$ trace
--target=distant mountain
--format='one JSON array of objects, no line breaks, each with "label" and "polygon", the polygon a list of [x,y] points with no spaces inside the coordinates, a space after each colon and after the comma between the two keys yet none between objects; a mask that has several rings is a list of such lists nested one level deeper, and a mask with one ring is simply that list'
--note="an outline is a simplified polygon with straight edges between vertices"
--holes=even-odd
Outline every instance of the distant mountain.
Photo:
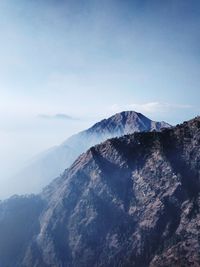
[{"label": "distant mountain", "polygon": [[200,116],[176,127],[157,132],[143,132],[112,139],[91,148],[77,159],[70,168],[65,171],[62,176],[46,187],[41,195],[20,198],[15,197],[0,204],[0,267],[8,266],[23,267],[111,267],[178,267],[199,266],[200,260],[200,236],[199,231],[200,223]]},{"label": "distant mountain", "polygon": [[14,179],[16,182],[14,185],[15,190],[19,193],[21,189],[16,187],[23,182],[26,186],[26,191],[21,193],[38,193],[39,191],[56,177],[60,175],[65,169],[69,167],[78,156],[92,146],[102,142],[109,138],[123,136],[121,135],[130,134],[135,132],[148,131],[160,131],[161,128],[170,127],[170,125],[164,122],[156,122],[152,121],[143,115],[132,111],[119,113],[107,119],[102,120],[87,130],[81,132],[67,139],[65,142],[58,146],[50,149],[41,154],[32,161],[27,167],[17,174]]}]

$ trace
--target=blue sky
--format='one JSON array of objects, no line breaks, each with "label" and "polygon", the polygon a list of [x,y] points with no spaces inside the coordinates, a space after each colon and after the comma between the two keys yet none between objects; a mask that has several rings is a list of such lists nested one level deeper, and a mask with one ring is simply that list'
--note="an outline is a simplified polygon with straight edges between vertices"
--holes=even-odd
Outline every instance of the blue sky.
[{"label": "blue sky", "polygon": [[[9,165],[18,166],[25,160],[40,151],[60,142],[73,133],[90,126],[93,122],[119,111],[133,109],[141,112],[155,120],[165,120],[173,124],[177,123],[195,116],[200,113],[199,102],[200,92],[199,88],[200,78],[199,72],[200,56],[200,2],[193,0],[134,0],[130,1],[126,0],[69,0],[0,0],[0,7],[0,106],[0,138],[1,150],[0,159],[5,169],[0,170],[0,175],[6,177]],[[59,114],[66,114],[66,118],[60,118]]]}]

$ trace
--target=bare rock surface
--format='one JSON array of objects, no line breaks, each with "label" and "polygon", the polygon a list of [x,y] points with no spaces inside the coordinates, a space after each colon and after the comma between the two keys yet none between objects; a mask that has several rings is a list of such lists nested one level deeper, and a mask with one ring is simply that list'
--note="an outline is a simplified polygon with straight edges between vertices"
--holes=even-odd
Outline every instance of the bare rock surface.
[{"label": "bare rock surface", "polygon": [[[32,220],[35,227],[29,234],[19,235],[19,243],[21,236],[25,238],[27,246],[18,250],[17,255],[10,264],[10,257],[6,263],[6,253],[3,254],[4,260],[3,264],[0,257],[0,267],[7,266],[36,267],[157,267],[200,266],[200,175],[200,118],[198,117],[175,127],[158,132],[144,132],[111,139],[99,145],[92,147],[85,153],[81,155],[64,174],[44,189],[42,194],[35,197],[36,202],[32,203],[34,210],[39,200],[39,209]],[[5,211],[2,207],[6,205],[3,201],[0,206],[0,230],[4,221],[9,224],[11,219]],[[6,240],[6,236],[0,239],[0,247]],[[20,225],[16,224],[14,230],[18,231]],[[13,216],[18,216],[19,209],[17,209]],[[27,217],[29,209],[29,205],[27,200]]]}]

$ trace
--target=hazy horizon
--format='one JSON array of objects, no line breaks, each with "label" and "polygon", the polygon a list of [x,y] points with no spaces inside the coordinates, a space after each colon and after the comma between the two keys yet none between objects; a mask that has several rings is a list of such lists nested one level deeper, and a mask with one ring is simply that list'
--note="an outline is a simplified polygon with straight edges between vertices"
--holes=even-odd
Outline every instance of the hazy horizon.
[{"label": "hazy horizon", "polygon": [[38,153],[55,145],[59,144],[71,135],[87,128],[99,120],[124,110],[135,110],[154,120],[176,124],[200,114],[199,101],[200,93],[199,88],[200,80],[199,69],[200,55],[199,51],[200,27],[200,2],[196,0],[168,0],[164,1],[152,0],[110,0],[104,1],[41,0],[29,1],[1,0],[0,5],[0,26],[1,32],[0,55],[0,133],[1,153],[0,182],[1,190],[5,192],[9,186],[8,177],[12,176],[24,163]]}]

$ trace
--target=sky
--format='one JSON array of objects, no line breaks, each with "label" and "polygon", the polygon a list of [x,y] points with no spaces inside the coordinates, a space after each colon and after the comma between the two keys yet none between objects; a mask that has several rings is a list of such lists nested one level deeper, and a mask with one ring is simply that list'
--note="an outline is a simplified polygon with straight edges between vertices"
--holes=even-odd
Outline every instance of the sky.
[{"label": "sky", "polygon": [[172,124],[176,124],[200,114],[199,100],[200,96],[199,86],[200,82],[200,2],[196,0],[97,0],[0,0],[0,7],[0,149],[0,187],[7,187],[7,178],[23,165],[28,160],[36,154],[52,146],[59,144],[72,134],[91,126],[94,122],[123,110],[135,110],[155,120],[164,120]]}]

